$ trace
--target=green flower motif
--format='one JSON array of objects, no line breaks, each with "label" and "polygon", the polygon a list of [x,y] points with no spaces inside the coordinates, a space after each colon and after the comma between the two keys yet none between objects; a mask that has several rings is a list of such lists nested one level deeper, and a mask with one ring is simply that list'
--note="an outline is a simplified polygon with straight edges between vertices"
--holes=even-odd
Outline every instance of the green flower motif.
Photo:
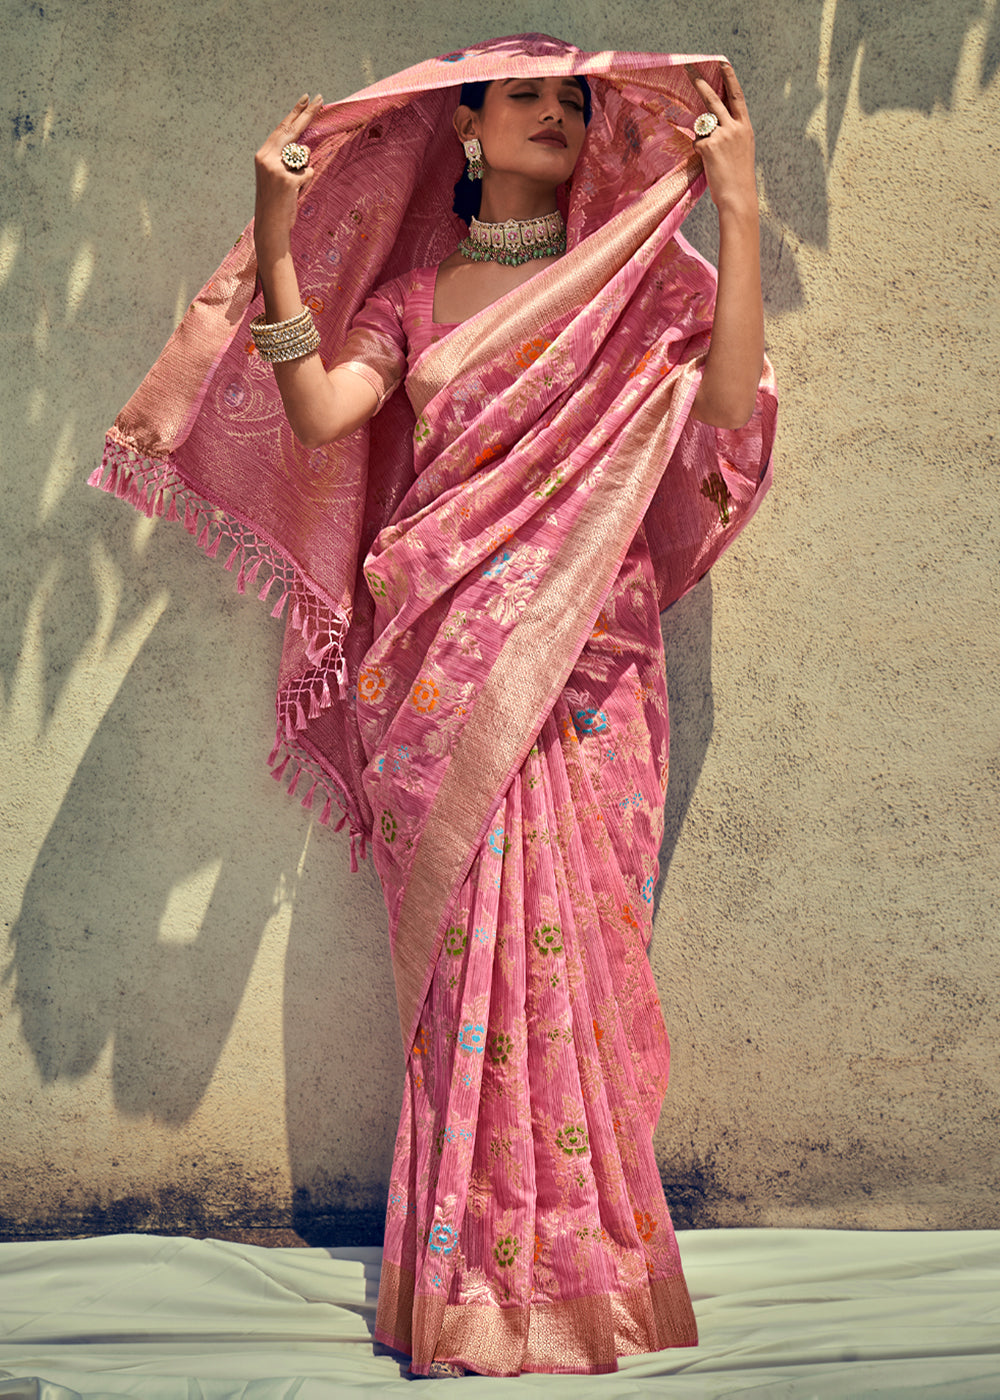
[{"label": "green flower motif", "polygon": [[545,956],[550,953],[559,955],[563,950],[560,926],[556,925],[543,924],[536,929],[532,936],[533,943],[540,954]]},{"label": "green flower motif", "polygon": [[580,1124],[565,1124],[556,1135],[556,1143],[560,1150],[568,1156],[577,1155],[584,1155],[588,1149],[588,1135],[584,1127]]},{"label": "green flower motif", "polygon": [[551,496],[564,484],[565,477],[563,470],[558,470],[551,475],[541,487],[534,492],[534,496],[539,499],[546,499]]},{"label": "green flower motif", "polygon": [[443,1126],[438,1131],[435,1136],[434,1142],[435,1148],[439,1156],[442,1155],[445,1136],[445,1130]]},{"label": "green flower motif", "polygon": [[467,935],[465,929],[459,926],[448,927],[444,941],[444,951],[452,956],[457,957],[464,951],[467,941]]},{"label": "green flower motif", "polygon": [[504,1031],[497,1031],[494,1036],[489,1049],[489,1055],[492,1062],[496,1064],[506,1064],[509,1056],[513,1049],[512,1037]]},{"label": "green flower motif", "polygon": [[391,812],[386,808],[381,815],[381,831],[384,841],[388,844],[392,844],[396,839],[398,829],[396,820]]},{"label": "green flower motif", "polygon": [[507,1268],[513,1265],[520,1248],[519,1240],[516,1236],[508,1235],[499,1237],[494,1247],[494,1256],[497,1263],[501,1268]]},{"label": "green flower motif", "polygon": [[386,581],[372,571],[367,571],[365,577],[371,593],[373,597],[380,598],[385,596],[387,591],[387,586]]},{"label": "green flower motif", "polygon": [[414,430],[414,441],[419,444],[425,441],[429,438],[431,430],[426,416],[421,415],[417,420]]}]

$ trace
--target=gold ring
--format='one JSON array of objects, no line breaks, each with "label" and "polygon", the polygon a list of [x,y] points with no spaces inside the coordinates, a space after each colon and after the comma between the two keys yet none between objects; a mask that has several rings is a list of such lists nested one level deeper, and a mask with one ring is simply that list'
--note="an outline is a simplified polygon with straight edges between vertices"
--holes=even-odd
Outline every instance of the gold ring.
[{"label": "gold ring", "polygon": [[704,138],[710,135],[719,125],[719,121],[716,115],[711,112],[704,112],[697,117],[694,123],[694,130],[696,138]]}]

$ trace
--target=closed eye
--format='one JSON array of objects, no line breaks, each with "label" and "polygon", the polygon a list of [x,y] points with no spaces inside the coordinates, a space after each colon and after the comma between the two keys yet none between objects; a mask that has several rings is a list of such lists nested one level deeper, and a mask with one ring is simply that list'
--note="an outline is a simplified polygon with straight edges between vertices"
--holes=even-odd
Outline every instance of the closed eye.
[{"label": "closed eye", "polygon": [[[582,115],[584,111],[584,103],[576,97],[568,94],[560,98],[561,104]],[[514,100],[536,100],[540,99],[540,93],[532,89],[520,90],[522,91],[508,92],[507,96]]]}]

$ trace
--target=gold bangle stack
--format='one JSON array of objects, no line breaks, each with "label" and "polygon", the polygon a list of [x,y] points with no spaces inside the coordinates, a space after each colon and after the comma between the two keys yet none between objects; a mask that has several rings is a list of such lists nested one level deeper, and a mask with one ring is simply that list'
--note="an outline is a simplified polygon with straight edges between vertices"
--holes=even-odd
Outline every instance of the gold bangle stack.
[{"label": "gold bangle stack", "polygon": [[303,357],[320,348],[320,338],[310,310],[305,307],[295,316],[282,322],[268,323],[260,315],[251,321],[249,328],[256,348],[262,359],[271,363],[284,362]]}]

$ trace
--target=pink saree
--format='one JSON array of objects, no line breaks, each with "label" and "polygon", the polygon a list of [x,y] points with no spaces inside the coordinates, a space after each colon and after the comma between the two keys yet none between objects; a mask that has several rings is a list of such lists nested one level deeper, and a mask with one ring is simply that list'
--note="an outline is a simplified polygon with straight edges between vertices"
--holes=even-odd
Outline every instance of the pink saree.
[{"label": "pink saree", "polygon": [[[690,132],[699,105],[678,58],[632,54],[587,55],[543,36],[520,36],[422,64],[326,110],[307,139],[319,170],[294,231],[303,297],[314,308],[328,359],[349,363],[389,398],[367,430],[310,454],[291,438],[270,374],[247,342],[255,278],[250,238],[237,243],[111,431],[104,464],[92,480],[148,512],[181,518],[203,548],[288,613],[273,767],[327,821],[336,800],[356,842],[370,845],[385,894],[407,1069],[389,1196],[376,1339],[410,1355],[415,1374],[444,1359],[484,1374],[614,1371],[618,1355],[696,1343],[694,1321],[651,1144],[668,1070],[668,1042],[647,955],[667,771],[668,716],[658,612],[698,580],[751,516],[766,488],[776,405],[768,367],[750,424],[731,434],[689,420],[711,327],[715,276],[676,231],[704,184]],[[461,157],[448,123],[459,83],[527,72],[588,74],[595,113],[568,202],[568,254],[458,328],[433,325],[433,266],[453,247],[461,228],[447,213]]]}]

